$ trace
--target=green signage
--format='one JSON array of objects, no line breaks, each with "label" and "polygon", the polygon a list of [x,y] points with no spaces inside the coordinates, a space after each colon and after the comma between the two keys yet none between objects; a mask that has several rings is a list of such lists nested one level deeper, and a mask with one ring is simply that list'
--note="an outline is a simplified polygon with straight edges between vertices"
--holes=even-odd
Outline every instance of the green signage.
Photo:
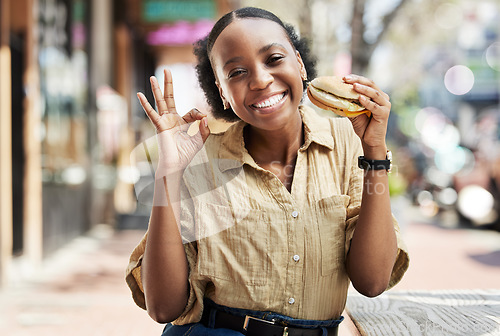
[{"label": "green signage", "polygon": [[214,1],[210,0],[190,0],[184,1],[180,0],[176,1],[156,0],[143,0],[142,17],[145,22],[154,23],[182,20],[193,21],[204,18],[213,19],[216,14],[216,7]]}]

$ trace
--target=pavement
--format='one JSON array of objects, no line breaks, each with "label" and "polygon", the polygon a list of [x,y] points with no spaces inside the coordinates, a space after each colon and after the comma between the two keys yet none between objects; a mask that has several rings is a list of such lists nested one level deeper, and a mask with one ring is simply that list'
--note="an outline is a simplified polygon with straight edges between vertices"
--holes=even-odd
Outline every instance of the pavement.
[{"label": "pavement", "polygon": [[136,230],[114,231],[101,227],[98,233],[93,232],[86,236],[77,238],[45,261],[43,266],[35,280],[23,280],[14,282],[0,293],[0,336],[24,336],[33,335],[42,336],[69,335],[73,336],[154,335],[161,335],[163,326],[153,321],[146,312],[135,305],[131,297],[130,292],[124,281],[125,271],[130,253],[145,232]]},{"label": "pavement", "polygon": [[[419,289],[428,290],[451,289],[500,289],[500,232],[465,226],[457,224],[454,214],[446,212],[434,217],[423,216],[419,209],[408,204],[403,205],[393,201],[393,211],[400,222],[403,238],[409,249],[410,261],[410,266],[400,283],[395,286],[392,290],[408,290]],[[395,206],[402,210],[394,210]]]},{"label": "pavement", "polygon": [[[127,230],[116,231],[106,226],[101,226],[87,235],[76,239],[45,260],[36,277],[25,273],[22,266],[17,267],[14,281],[0,292],[0,336],[45,335],[97,335],[109,336],[116,335],[161,335],[163,326],[150,319],[146,312],[135,306],[124,280],[124,272],[130,252],[140,240],[145,231]],[[410,251],[411,265],[403,280],[393,290],[424,289],[479,289],[500,288],[500,233],[484,230],[442,227],[436,220],[422,217],[415,208],[410,207],[400,213],[402,233]],[[344,328],[339,335],[353,335]]]}]

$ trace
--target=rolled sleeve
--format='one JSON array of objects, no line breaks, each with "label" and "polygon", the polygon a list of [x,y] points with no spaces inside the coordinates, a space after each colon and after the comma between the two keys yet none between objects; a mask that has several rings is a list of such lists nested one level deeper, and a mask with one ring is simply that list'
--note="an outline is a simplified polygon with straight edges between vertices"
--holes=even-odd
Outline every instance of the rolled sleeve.
[{"label": "rolled sleeve", "polygon": [[145,299],[141,276],[141,265],[147,238],[147,233],[146,233],[139,244],[135,248],[130,256],[129,263],[126,270],[126,275],[125,279],[127,284],[131,291],[134,302],[142,309],[146,309]]},{"label": "rolled sleeve", "polygon": [[398,248],[397,257],[392,271],[391,276],[387,290],[393,287],[400,282],[404,274],[407,270],[409,266],[409,255],[407,247],[402,238],[399,225],[396,219],[393,216],[393,223],[396,235]]},{"label": "rolled sleeve", "polygon": [[[144,290],[141,272],[142,262],[147,242],[148,231],[146,232],[140,243],[136,246],[131,254],[128,265],[126,269],[126,274],[125,279],[127,284],[131,291],[134,302],[142,309],[147,309],[146,306]],[[193,243],[194,238],[193,205],[187,189],[184,183],[181,186],[181,211],[180,215],[181,227],[181,233],[188,262],[190,271],[196,263],[197,253],[195,243]],[[189,302],[191,301],[192,292],[190,295]]]}]

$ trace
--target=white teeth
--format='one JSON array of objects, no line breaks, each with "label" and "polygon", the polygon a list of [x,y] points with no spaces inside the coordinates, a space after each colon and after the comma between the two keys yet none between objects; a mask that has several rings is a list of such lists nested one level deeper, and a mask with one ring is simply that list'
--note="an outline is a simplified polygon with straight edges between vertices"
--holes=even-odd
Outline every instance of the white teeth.
[{"label": "white teeth", "polygon": [[264,108],[272,106],[276,104],[284,98],[285,94],[284,92],[283,94],[274,96],[260,103],[252,105],[258,108]]}]

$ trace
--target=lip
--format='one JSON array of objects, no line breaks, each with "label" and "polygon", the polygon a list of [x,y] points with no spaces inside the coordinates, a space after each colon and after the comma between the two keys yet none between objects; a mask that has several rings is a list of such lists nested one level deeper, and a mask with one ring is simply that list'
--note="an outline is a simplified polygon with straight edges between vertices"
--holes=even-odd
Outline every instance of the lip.
[{"label": "lip", "polygon": [[[283,91],[276,93],[271,94],[264,97],[259,97],[259,98],[256,102],[249,105],[249,108],[260,113],[265,114],[273,113],[274,112],[282,107],[288,97],[289,93],[288,89],[287,91]],[[267,100],[271,98],[277,96],[281,96],[279,95],[283,95],[283,96],[280,101],[273,105],[272,106],[259,108],[253,105]]]}]

